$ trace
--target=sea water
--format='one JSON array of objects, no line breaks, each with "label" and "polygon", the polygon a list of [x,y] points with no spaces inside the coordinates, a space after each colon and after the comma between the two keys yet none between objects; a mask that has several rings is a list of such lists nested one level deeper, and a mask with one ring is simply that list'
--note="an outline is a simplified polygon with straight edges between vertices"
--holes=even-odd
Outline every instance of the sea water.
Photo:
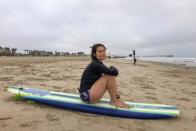
[{"label": "sea water", "polygon": [[[157,62],[166,63],[175,64],[179,64],[187,66],[195,66],[196,68],[196,58],[182,58],[168,57],[137,57],[137,60],[148,61]],[[132,59],[131,57],[127,57],[127,59]]]}]

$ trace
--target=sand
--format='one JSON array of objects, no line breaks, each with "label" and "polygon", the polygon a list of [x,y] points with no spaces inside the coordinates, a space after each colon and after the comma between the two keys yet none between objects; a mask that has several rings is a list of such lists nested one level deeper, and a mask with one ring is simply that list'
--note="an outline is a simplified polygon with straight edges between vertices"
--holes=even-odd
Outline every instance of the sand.
[{"label": "sand", "polygon": [[[166,104],[175,105],[180,109],[182,113],[179,118],[172,119],[152,120],[143,120],[122,118],[84,113],[57,108],[41,104],[30,104],[25,101],[13,101],[11,98],[12,94],[6,91],[6,87],[13,84],[19,84],[31,87],[57,91],[74,93],[78,94],[77,88],[79,87],[80,79],[82,73],[84,69],[90,61],[90,58],[74,57],[12,57],[0,57],[0,131],[79,131],[90,131],[94,130],[109,131],[188,131],[195,131],[196,127],[196,69],[189,67],[175,65],[145,62],[137,61],[136,67],[132,65],[132,61],[128,60],[110,59],[103,62],[108,66],[112,65],[118,68],[120,73],[116,79],[118,84],[119,92],[123,100],[139,102],[144,102]],[[104,97],[109,98],[108,93]]]}]

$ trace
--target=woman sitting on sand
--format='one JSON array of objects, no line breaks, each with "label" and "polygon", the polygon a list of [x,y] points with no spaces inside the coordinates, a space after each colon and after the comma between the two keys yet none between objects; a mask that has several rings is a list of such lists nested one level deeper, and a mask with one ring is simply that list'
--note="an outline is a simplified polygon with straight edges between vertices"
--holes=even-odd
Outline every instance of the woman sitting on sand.
[{"label": "woman sitting on sand", "polygon": [[107,89],[111,98],[111,104],[118,107],[127,107],[128,105],[123,102],[120,98],[120,96],[117,91],[117,86],[115,78],[118,74],[118,70],[114,67],[112,66],[109,68],[104,65],[102,61],[106,58],[106,48],[103,44],[99,43],[92,46],[91,55],[92,62],[91,60],[91,62],[84,71],[82,75],[79,91],[80,93],[80,98],[85,102],[91,103],[95,103],[99,101],[103,96]]}]

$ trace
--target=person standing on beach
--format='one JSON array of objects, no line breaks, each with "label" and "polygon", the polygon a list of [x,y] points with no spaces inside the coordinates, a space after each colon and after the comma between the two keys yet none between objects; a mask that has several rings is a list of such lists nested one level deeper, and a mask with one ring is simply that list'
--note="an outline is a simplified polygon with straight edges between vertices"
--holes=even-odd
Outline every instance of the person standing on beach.
[{"label": "person standing on beach", "polygon": [[133,64],[135,67],[136,61],[135,54],[135,50],[133,50],[133,62],[134,60]]},{"label": "person standing on beach", "polygon": [[91,62],[84,71],[81,78],[80,87],[79,89],[80,95],[81,100],[88,103],[95,103],[99,101],[102,98],[106,91],[108,91],[111,99],[110,103],[115,106],[120,107],[128,107],[128,105],[123,102],[120,97],[117,90],[117,84],[115,78],[118,74],[118,69],[112,66],[108,67],[103,64],[103,61],[106,57],[106,48],[103,44],[99,43],[92,45],[91,56],[92,61]]}]

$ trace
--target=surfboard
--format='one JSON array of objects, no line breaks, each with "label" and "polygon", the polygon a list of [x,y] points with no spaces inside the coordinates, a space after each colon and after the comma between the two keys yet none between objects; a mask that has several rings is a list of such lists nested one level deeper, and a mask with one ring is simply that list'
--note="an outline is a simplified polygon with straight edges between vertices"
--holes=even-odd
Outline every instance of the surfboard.
[{"label": "surfboard", "polygon": [[145,103],[131,102],[126,101],[124,102],[130,106],[130,108],[122,108],[114,106],[109,103],[111,101],[108,99],[101,99],[98,103],[92,104],[86,103],[81,100],[79,96],[80,95],[75,94],[60,92],[51,91],[40,89],[39,89],[17,85],[13,85],[7,88],[7,90],[11,93],[16,94],[20,94],[22,98],[29,100],[35,101],[36,102],[43,103],[54,106],[59,107],[66,109],[79,111],[98,114],[107,115],[117,117],[129,118],[144,119],[154,119],[173,118],[177,117],[180,115],[180,111],[176,106],[160,104],[149,103]]}]

